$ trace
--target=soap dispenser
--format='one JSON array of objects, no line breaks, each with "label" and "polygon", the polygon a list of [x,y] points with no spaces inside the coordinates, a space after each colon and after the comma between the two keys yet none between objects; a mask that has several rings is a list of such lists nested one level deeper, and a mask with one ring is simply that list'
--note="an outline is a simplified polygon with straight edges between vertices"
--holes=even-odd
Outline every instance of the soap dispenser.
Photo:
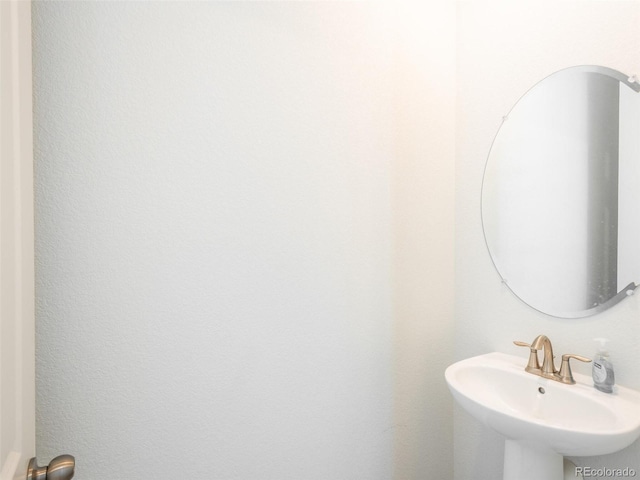
[{"label": "soap dispenser", "polygon": [[598,343],[598,349],[595,357],[593,361],[592,374],[594,386],[597,390],[607,393],[613,393],[613,387],[615,383],[615,378],[613,366],[609,358],[609,354],[606,347],[608,340],[604,338],[597,338],[593,340]]}]

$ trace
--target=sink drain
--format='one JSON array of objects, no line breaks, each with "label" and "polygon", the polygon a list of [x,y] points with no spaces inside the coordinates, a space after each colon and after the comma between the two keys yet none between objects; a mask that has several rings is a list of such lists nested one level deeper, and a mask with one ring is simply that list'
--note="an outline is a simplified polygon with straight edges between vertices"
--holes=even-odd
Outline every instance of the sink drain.
[{"label": "sink drain", "polygon": [[545,389],[543,387],[539,387],[538,390],[539,393],[541,394],[545,394]]}]

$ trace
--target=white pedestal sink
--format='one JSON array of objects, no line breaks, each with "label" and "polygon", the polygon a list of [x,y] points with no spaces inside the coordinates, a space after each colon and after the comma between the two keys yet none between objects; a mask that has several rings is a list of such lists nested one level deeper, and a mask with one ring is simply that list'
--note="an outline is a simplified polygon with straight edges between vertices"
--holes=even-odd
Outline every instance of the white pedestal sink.
[{"label": "white pedestal sink", "polygon": [[563,480],[563,456],[592,456],[613,453],[628,446],[640,437],[640,392],[618,386],[616,394],[606,394],[593,389],[591,377],[574,373],[576,385],[567,385],[525,372],[526,359],[497,352],[462,360],[448,367],[445,373],[446,381],[455,400],[475,418],[505,436],[504,480]]}]

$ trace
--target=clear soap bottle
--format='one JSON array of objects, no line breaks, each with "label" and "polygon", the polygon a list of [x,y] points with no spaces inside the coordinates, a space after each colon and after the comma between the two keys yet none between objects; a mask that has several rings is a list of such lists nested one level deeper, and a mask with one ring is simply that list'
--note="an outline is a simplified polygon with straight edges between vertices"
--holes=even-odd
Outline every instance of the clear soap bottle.
[{"label": "clear soap bottle", "polygon": [[615,378],[613,366],[610,360],[606,345],[609,340],[602,338],[596,338],[595,340],[598,344],[598,349],[593,361],[592,374],[594,386],[597,390],[607,393],[613,393],[613,387],[615,383]]}]

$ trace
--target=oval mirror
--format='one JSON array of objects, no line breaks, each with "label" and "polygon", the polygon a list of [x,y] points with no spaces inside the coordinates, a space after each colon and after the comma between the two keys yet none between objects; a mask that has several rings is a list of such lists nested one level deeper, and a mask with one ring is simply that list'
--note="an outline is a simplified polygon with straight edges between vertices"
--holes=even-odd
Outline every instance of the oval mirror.
[{"label": "oval mirror", "polygon": [[565,69],[551,75],[534,86],[521,98],[504,119],[490,150],[482,184],[482,221],[485,238],[493,262],[504,282],[516,296],[535,309],[555,317],[570,318],[585,317],[605,310],[633,292],[640,281],[640,100],[638,81],[612,69],[596,66],[582,66]]}]

